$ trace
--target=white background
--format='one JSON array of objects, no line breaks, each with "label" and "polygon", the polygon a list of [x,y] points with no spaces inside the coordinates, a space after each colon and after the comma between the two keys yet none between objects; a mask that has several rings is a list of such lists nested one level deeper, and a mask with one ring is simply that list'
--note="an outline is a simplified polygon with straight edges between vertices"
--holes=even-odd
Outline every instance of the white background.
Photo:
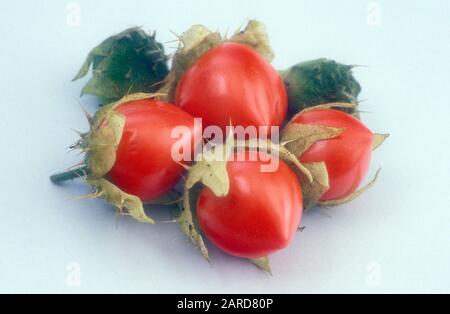
[{"label": "white background", "polygon": [[[449,59],[450,1],[293,1],[148,1],[80,1],[68,7],[69,1],[17,1],[0,3],[0,107],[0,292],[183,292],[187,293],[210,292],[294,293],[307,292],[450,292],[450,148]],[[374,188],[352,203],[325,213],[317,211],[306,215],[303,222],[306,230],[299,234],[288,249],[272,256],[273,277],[268,276],[247,263],[211,248],[212,264],[207,264],[173,224],[147,226],[122,217],[116,227],[115,212],[101,201],[76,201],[71,199],[88,191],[81,183],[55,187],[47,180],[50,174],[74,164],[80,158],[66,152],[66,147],[77,139],[71,128],[85,130],[87,126],[78,103],[78,96],[84,82],[70,83],[88,51],[106,37],[136,24],[158,32],[158,38],[165,43],[176,38],[169,30],[179,34],[195,23],[201,23],[214,30],[233,31],[248,18],[256,18],[265,22],[277,56],[273,65],[282,70],[299,61],[322,57],[332,58],[344,63],[366,65],[355,72],[363,87],[363,119],[373,131],[392,133],[391,138],[375,154],[370,174],[382,167],[381,177]],[[85,98],[81,101],[93,110],[93,99]],[[169,216],[159,211],[153,215],[163,220]],[[79,268],[81,276],[79,282],[72,276]],[[80,9],[79,23],[74,15]]]}]

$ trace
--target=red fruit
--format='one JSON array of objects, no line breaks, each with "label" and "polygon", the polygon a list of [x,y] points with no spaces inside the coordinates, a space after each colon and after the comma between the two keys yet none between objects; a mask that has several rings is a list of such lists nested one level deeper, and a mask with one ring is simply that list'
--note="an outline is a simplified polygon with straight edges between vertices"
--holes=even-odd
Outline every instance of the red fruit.
[{"label": "red fruit", "polygon": [[235,43],[224,43],[204,54],[183,76],[178,85],[176,96],[176,104],[195,117],[203,117],[203,127],[212,125],[221,127],[224,133],[226,127],[231,124],[238,126],[280,126],[286,117],[287,109],[287,95],[283,81],[276,70],[254,50],[244,45]]},{"label": "red fruit", "polygon": [[151,201],[163,195],[174,187],[181,178],[184,171],[183,167],[173,159],[171,155],[172,145],[180,139],[170,137],[172,129],[178,126],[185,126],[190,128],[193,137],[182,139],[187,146],[191,145],[193,153],[194,137],[199,135],[199,128],[194,129],[194,118],[176,106],[155,100],[140,100],[123,103],[114,110],[124,115],[126,119],[121,140],[116,153],[116,163],[109,173],[112,182],[125,192],[139,197],[143,201]]},{"label": "red fruit", "polygon": [[[278,169],[273,172],[261,172],[262,161],[249,161],[249,152],[241,152],[234,155],[234,159],[227,162],[227,170],[230,181],[229,193],[224,197],[217,197],[208,187],[202,190],[197,201],[197,214],[201,228],[207,237],[217,246],[226,252],[236,256],[248,258],[257,258],[268,255],[286,247],[293,237],[299,225],[302,213],[302,192],[296,174],[281,160]],[[245,153],[245,161],[237,161],[242,159]],[[267,156],[263,156],[265,161]]]},{"label": "red fruit", "polygon": [[293,118],[292,123],[312,125],[318,125],[346,129],[337,137],[332,139],[322,140],[314,144],[304,153],[299,157],[300,161],[305,163],[325,161],[328,174],[330,187],[320,200],[325,201],[339,199],[347,196],[356,190],[366,175],[369,167],[372,151],[373,134],[361,121],[355,118],[350,115],[337,110],[327,109],[316,109],[308,111],[302,113]]}]

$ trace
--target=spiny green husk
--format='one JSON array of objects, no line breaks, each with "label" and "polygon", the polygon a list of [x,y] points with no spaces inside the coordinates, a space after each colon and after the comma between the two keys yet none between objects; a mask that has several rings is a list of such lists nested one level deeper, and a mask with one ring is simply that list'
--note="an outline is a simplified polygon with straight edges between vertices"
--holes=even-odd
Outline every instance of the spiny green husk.
[{"label": "spiny green husk", "polygon": [[[355,66],[340,64],[333,60],[323,58],[300,63],[283,72],[282,75],[287,89],[289,101],[289,109],[292,115],[306,108],[322,104],[337,102],[357,103],[357,99],[361,89],[360,85],[353,76],[352,70]],[[357,113],[357,108],[342,108],[340,110],[350,113]]]},{"label": "spiny green husk", "polygon": [[88,94],[100,97],[104,103],[108,103],[120,99],[126,95],[138,92],[154,92],[160,88],[162,82],[167,76],[169,72],[167,63],[168,59],[164,52],[164,48],[162,44],[156,41],[154,33],[150,35],[137,26],[126,30],[105,40],[99,45],[91,50],[74,81],[86,76],[92,66],[93,76],[85,86],[82,91],[82,95]]}]

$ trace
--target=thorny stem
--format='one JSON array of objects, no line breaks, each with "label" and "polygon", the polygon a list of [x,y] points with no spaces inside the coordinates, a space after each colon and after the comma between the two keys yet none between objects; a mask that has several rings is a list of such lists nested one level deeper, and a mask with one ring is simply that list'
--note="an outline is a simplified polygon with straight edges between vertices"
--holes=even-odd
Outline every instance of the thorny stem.
[{"label": "thorny stem", "polygon": [[58,184],[63,182],[65,181],[72,180],[77,178],[82,177],[89,173],[89,169],[87,165],[83,165],[72,170],[61,173],[56,174],[51,176],[50,179],[54,184]]}]

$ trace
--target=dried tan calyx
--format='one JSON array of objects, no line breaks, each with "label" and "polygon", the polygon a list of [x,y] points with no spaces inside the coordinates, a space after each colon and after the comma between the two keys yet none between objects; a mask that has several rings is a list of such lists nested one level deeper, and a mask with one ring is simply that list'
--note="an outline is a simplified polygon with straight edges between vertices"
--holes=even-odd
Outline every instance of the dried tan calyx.
[{"label": "dried tan calyx", "polygon": [[272,269],[271,269],[269,257],[266,256],[262,257],[248,260],[260,269],[269,274],[272,275]]},{"label": "dried tan calyx", "polygon": [[[229,178],[226,168],[227,162],[231,153],[229,142],[224,143],[226,144],[213,146],[210,150],[204,151],[196,158],[197,162],[192,167],[186,167],[187,171],[187,175],[183,193],[182,211],[177,220],[180,225],[182,231],[188,238],[200,251],[205,258],[209,261],[208,250],[201,235],[201,231],[196,220],[196,200],[200,191],[203,187],[207,187],[211,189],[216,196],[222,197],[227,195],[229,191]],[[194,193],[197,194],[193,197]]]},{"label": "dried tan calyx", "polygon": [[[378,178],[380,171],[381,173],[381,167],[376,173],[372,180],[364,186],[347,196],[339,199],[327,201],[318,201],[317,203],[318,205],[328,207],[341,205],[349,202],[355,199],[374,186],[375,183]],[[389,134],[383,134],[373,133],[373,140],[372,151],[374,151],[380,147],[389,136]]]},{"label": "dried tan calyx", "polygon": [[237,32],[230,38],[224,38],[219,32],[212,32],[202,25],[195,25],[185,32],[179,38],[180,46],[172,58],[172,67],[164,85],[159,91],[165,95],[159,98],[171,102],[174,100],[177,86],[179,81],[184,73],[205,53],[211,49],[223,43],[230,42],[234,42],[246,45],[252,48],[268,61],[272,61],[274,54],[270,46],[264,24],[255,20],[250,20],[245,28]]},{"label": "dried tan calyx", "polygon": [[[234,140],[233,136],[229,136],[225,144],[221,144],[215,145],[209,150],[204,151],[197,159],[198,160],[192,167],[186,167],[188,171],[183,196],[183,210],[178,220],[182,230],[200,251],[207,260],[209,260],[208,252],[201,235],[201,231],[196,221],[195,209],[197,196],[203,188],[207,187],[218,197],[223,197],[229,194],[230,181],[227,169],[227,163],[231,155],[239,151],[254,150],[264,152],[288,163],[305,182],[312,182],[313,178],[308,169],[301,164],[295,156],[282,146],[273,143],[267,140],[262,141],[257,139],[253,140],[242,141]],[[248,259],[257,267],[271,274],[269,262],[269,258],[266,256],[256,259]]]},{"label": "dried tan calyx", "polygon": [[235,33],[230,39],[224,41],[239,43],[249,46],[259,53],[263,57],[269,62],[272,62],[275,56],[274,52],[270,45],[268,35],[264,24],[256,20],[250,20],[244,30],[241,30]]},{"label": "dried tan calyx", "polygon": [[[335,138],[344,132],[346,128],[337,128],[321,125],[314,125],[302,124],[290,122],[286,126],[282,132],[282,145],[291,152],[298,158],[313,145],[320,141]],[[312,163],[302,163],[309,171],[313,178],[312,182],[307,182],[300,177],[302,187],[305,209],[314,205],[332,206],[342,204],[352,200],[360,195],[373,185],[378,173],[373,180],[366,186],[346,197],[341,199],[325,202],[319,201],[329,188],[329,179],[325,162],[314,162]],[[321,109],[344,108],[354,108],[356,105],[352,103],[330,103],[307,108],[300,112],[298,115],[313,110]],[[375,134],[373,136],[373,150],[377,149],[389,135],[387,134]]]},{"label": "dried tan calyx", "polygon": [[142,201],[136,196],[126,193],[109,181],[107,176],[109,172],[113,167],[116,161],[116,152],[121,140],[124,127],[127,119],[120,113],[114,110],[119,105],[132,101],[153,98],[161,94],[151,94],[139,93],[127,96],[118,101],[103,107],[99,109],[94,117],[87,115],[90,125],[90,132],[81,135],[81,139],[74,148],[80,148],[86,153],[85,160],[87,167],[86,182],[93,187],[94,192],[86,196],[88,198],[102,198],[115,207],[119,215],[128,215],[141,222],[153,224],[155,221],[146,215]]},{"label": "dried tan calyx", "polygon": [[147,216],[144,210],[143,204],[141,200],[136,196],[125,193],[112,183],[106,179],[102,178],[98,179],[94,179],[88,178],[87,181],[94,189],[94,192],[88,195],[89,198],[103,198],[107,202],[115,207],[117,210],[118,215],[126,215],[130,216],[136,220],[144,223],[155,224],[154,220]]}]

